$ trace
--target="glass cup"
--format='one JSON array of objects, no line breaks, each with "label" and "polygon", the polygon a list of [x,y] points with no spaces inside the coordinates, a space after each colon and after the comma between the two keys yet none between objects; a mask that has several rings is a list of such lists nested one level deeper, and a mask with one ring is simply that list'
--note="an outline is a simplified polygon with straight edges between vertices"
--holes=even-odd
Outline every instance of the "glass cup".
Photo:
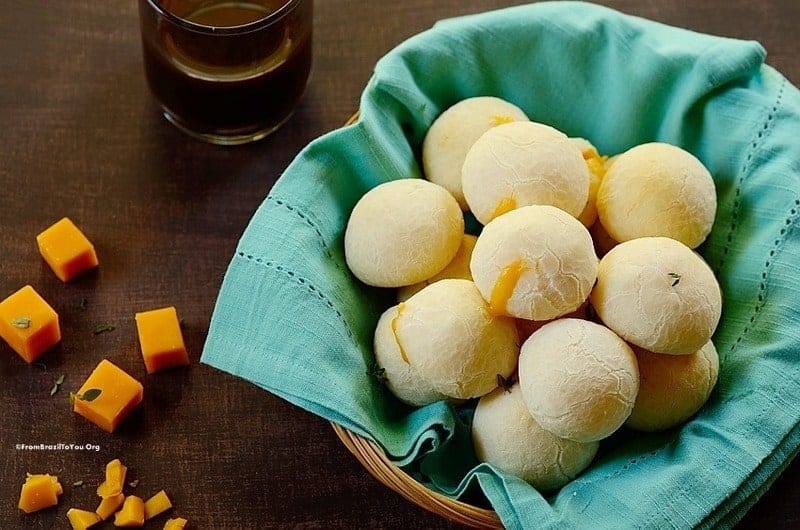
[{"label": "glass cup", "polygon": [[312,54],[313,0],[139,0],[139,13],[145,73],[150,90],[162,108],[165,118],[186,133],[212,143],[231,145],[259,140],[277,129],[290,118],[305,89],[311,68]]}]

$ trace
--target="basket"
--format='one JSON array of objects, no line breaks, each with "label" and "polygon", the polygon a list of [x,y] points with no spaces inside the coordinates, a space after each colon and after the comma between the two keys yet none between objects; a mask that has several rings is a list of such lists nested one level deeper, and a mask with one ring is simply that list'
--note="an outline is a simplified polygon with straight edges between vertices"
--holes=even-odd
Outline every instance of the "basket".
[{"label": "basket", "polygon": [[500,520],[494,511],[473,506],[433,491],[421,484],[394,464],[376,444],[334,423],[331,423],[335,432],[345,446],[367,470],[375,478],[408,500],[425,509],[457,524],[478,528],[503,528]]},{"label": "basket", "polygon": [[[800,295],[795,264],[800,253],[800,200],[795,143],[800,117],[800,94],[783,76],[763,64],[764,50],[756,43],[703,35],[616,13],[600,6],[573,2],[543,2],[448,21],[403,43],[380,60],[361,97],[358,123],[315,139],[292,161],[248,224],[225,275],[204,346],[202,362],[241,378],[337,425],[334,432],[372,475],[413,503],[454,523],[482,527],[513,526],[523,528],[550,526],[619,528],[734,525],[776,478],[800,444],[800,373],[797,299]],[[346,219],[361,194],[387,180],[421,176],[418,152],[430,123],[456,99],[489,93],[515,103],[536,121],[593,141],[601,152],[616,153],[655,138],[698,154],[721,185],[718,225],[705,247],[725,293],[725,324],[717,332],[725,369],[710,403],[685,427],[662,435],[619,437],[594,465],[550,497],[543,497],[521,480],[472,459],[448,461],[449,449],[470,457],[468,419],[442,404],[409,417],[405,408],[391,402],[370,371],[370,327],[392,294],[363,287],[346,271],[341,236]],[[460,485],[452,499],[397,459],[421,457],[420,463],[434,484]],[[600,109],[589,87],[602,87],[604,105]],[[480,486],[491,505],[471,499]],[[514,68],[514,78],[498,74],[505,68]],[[460,68],[444,68],[456,59]]]}]

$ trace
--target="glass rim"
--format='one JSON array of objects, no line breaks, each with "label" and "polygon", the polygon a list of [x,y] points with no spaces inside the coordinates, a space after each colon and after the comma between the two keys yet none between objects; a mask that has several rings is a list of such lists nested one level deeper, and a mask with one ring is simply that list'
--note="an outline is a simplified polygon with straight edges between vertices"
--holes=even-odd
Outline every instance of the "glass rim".
[{"label": "glass rim", "polygon": [[197,23],[178,16],[161,6],[157,0],[145,0],[149,5],[158,15],[163,17],[174,24],[189,30],[210,35],[235,35],[252,32],[269,26],[278,20],[282,18],[298,4],[303,0],[286,0],[282,6],[264,17],[248,23],[232,26],[215,26]]}]

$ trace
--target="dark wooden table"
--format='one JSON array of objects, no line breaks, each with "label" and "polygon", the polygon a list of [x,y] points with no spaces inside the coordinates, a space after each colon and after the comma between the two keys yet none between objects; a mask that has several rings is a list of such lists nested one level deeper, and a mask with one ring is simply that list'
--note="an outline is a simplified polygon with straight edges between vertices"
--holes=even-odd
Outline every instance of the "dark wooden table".
[{"label": "dark wooden table", "polygon": [[[163,120],[148,92],[142,70],[136,3],[130,0],[49,2],[3,0],[0,22],[0,299],[30,283],[60,312],[64,341],[40,358],[42,365],[26,365],[6,344],[0,344],[0,528],[67,528],[65,512],[71,506],[95,509],[95,488],[106,462],[119,456],[130,468],[130,480],[139,479],[135,492],[145,497],[164,487],[175,503],[175,514],[188,517],[196,528],[304,527],[309,528],[447,528],[451,524],[410,504],[369,476],[342,446],[328,423],[247,383],[198,363],[221,279],[245,224],[286,165],[308,141],[342,124],[357,108],[359,96],[377,59],[402,40],[429,27],[437,19],[521,3],[501,0],[406,0],[400,3],[369,0],[318,0],[315,6],[314,72],[306,96],[290,123],[261,143],[235,148],[215,147],[188,138]],[[795,0],[713,0],[705,2],[616,0],[603,3],[634,14],[704,32],[760,41],[769,52],[768,61],[796,84],[800,83],[800,4]],[[67,396],[105,356],[145,383],[145,403],[111,436],[70,411]],[[181,316],[192,365],[186,369],[145,376],[135,332],[134,312],[175,304]],[[64,215],[71,217],[95,243],[102,266],[65,285],[59,281],[38,256],[34,235]],[[745,518],[742,528],[800,525],[800,463],[794,463]],[[15,507],[26,472],[59,474],[65,489],[59,507],[26,516]],[[97,444],[100,450],[29,451],[16,449],[16,444]],[[95,335],[95,326],[110,322],[115,330]],[[62,388],[51,397],[52,382],[64,373]]]}]

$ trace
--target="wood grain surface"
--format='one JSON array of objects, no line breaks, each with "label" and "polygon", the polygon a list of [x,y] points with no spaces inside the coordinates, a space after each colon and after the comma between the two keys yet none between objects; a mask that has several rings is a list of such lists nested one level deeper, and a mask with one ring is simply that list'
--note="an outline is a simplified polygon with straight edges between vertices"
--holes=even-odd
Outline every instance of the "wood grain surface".
[{"label": "wood grain surface", "polygon": [[[96,508],[95,490],[107,461],[119,457],[130,467],[130,479],[140,480],[132,492],[146,497],[164,488],[174,500],[174,514],[187,517],[196,528],[448,528],[453,525],[410,504],[368,475],[342,446],[327,422],[243,381],[198,363],[219,286],[241,232],[283,169],[308,141],[343,124],[358,107],[359,96],[377,60],[391,48],[442,18],[522,3],[497,0],[317,0],[315,7],[314,67],[308,91],[291,122],[262,142],[234,148],[212,146],[187,137],[162,119],[148,91],[143,77],[136,2],[72,0],[67,2],[3,0],[0,26],[0,299],[26,284],[32,284],[60,313],[64,340],[40,359],[44,365],[26,365],[5,343],[0,344],[0,528],[68,528],[64,514],[69,507]],[[712,0],[704,2],[619,0],[601,2],[629,13],[707,33],[760,41],[769,52],[767,62],[800,84],[800,4],[795,0]],[[78,387],[102,356],[108,358],[145,383],[145,401],[112,436],[69,411],[67,394]],[[192,366],[146,377],[139,353],[133,316],[135,312],[175,304],[182,319]],[[36,234],[64,215],[72,218],[95,243],[102,266],[64,285],[41,260],[35,245]],[[800,526],[800,465],[795,462],[751,510],[741,528]],[[26,472],[59,474],[65,490],[58,507],[27,516],[15,507]],[[95,444],[100,450],[35,451],[16,449],[17,444]],[[115,330],[95,335],[93,329],[102,322],[114,325]],[[64,373],[63,387],[51,397],[52,382]]]}]

